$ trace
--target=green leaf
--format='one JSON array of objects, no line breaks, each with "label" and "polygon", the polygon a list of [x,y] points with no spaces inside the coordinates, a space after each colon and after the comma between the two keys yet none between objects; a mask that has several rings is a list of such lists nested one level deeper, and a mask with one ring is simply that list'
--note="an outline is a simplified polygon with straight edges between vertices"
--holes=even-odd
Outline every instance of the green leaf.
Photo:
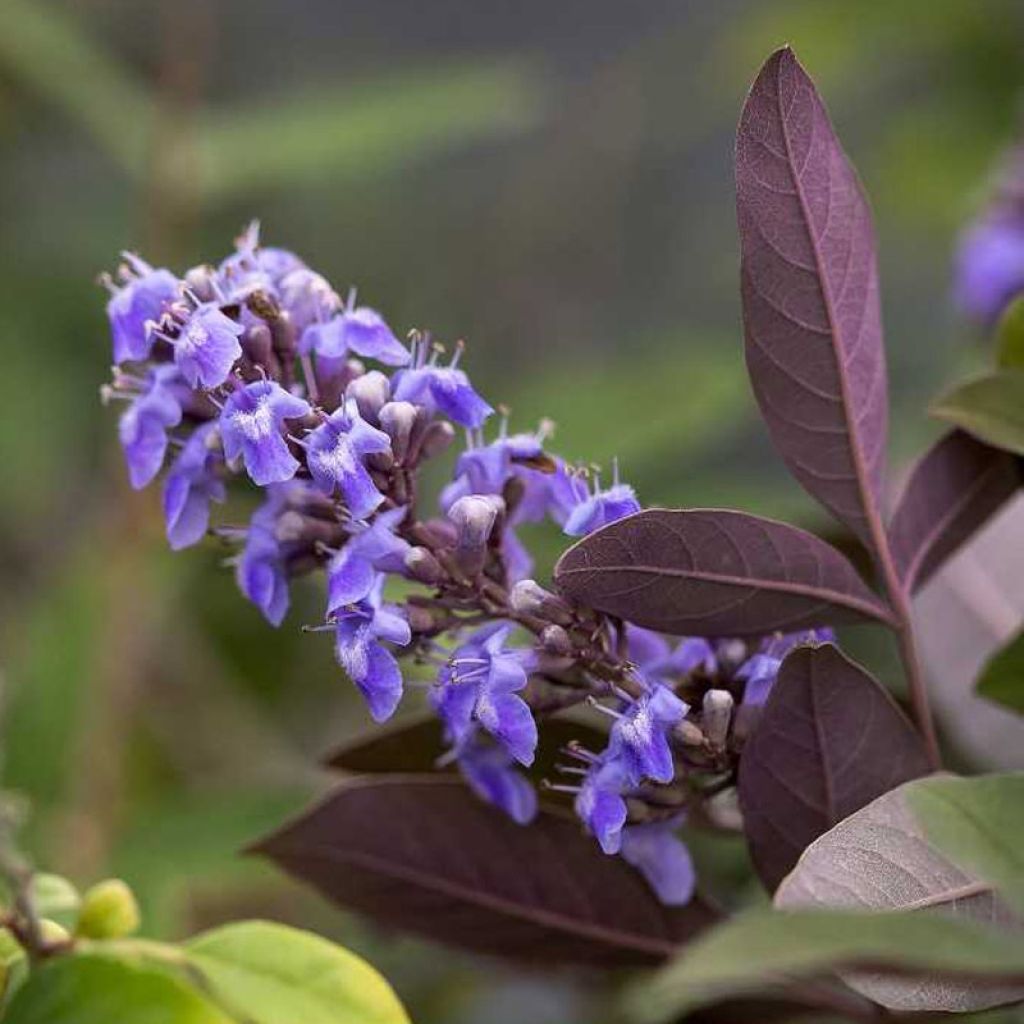
[{"label": "green leaf", "polygon": [[998,325],[996,335],[998,364],[1004,368],[1024,368],[1024,297],[1018,297],[1005,310]]},{"label": "green leaf", "polygon": [[842,968],[867,967],[915,975],[946,971],[990,982],[1024,983],[1024,936],[953,919],[909,912],[863,914],[837,911],[783,912],[760,910],[740,915],[692,943],[681,957],[628,994],[627,1007],[633,1019],[649,1024],[675,1020],[689,1011],[722,998],[758,992],[798,978],[811,978]]},{"label": "green leaf", "polygon": [[907,800],[930,842],[952,861],[986,881],[1019,910],[1024,912],[1024,773],[1008,773],[970,778],[938,777],[925,780],[907,791]]},{"label": "green leaf", "polygon": [[237,1019],[230,1017],[182,980],[162,968],[135,958],[121,958],[99,953],[60,956],[34,972],[17,994],[4,1017],[4,1024],[162,1024],[238,1024]]},{"label": "green leaf", "polygon": [[70,881],[59,875],[44,873],[39,873],[33,876],[31,887],[31,894],[36,912],[42,917],[53,919],[69,928],[81,903],[80,894]]},{"label": "green leaf", "polygon": [[202,972],[217,1000],[251,1024],[406,1024],[409,1019],[389,985],[371,966],[354,954],[318,936],[274,923],[255,921],[230,924],[194,938],[184,945],[189,961]]},{"label": "green leaf", "polygon": [[967,382],[940,398],[932,407],[933,415],[955,424],[981,440],[1017,454],[1024,454],[1024,368],[1006,368]]},{"label": "green leaf", "polygon": [[976,689],[979,695],[998,703],[1020,714],[1024,714],[1024,632],[1022,632],[991,657],[986,664],[976,685]]}]

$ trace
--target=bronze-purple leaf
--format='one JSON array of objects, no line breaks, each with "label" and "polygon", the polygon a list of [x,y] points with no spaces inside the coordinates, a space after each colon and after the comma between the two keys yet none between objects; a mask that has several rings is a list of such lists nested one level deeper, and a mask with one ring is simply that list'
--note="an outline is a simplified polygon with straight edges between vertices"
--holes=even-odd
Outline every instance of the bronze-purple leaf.
[{"label": "bronze-purple leaf", "polygon": [[254,849],[332,900],[387,925],[470,950],[549,965],[590,964],[606,966],[658,963],[671,956],[678,946],[719,916],[698,898],[685,907],[671,909],[659,903],[640,875],[618,857],[609,857],[570,819],[542,812],[534,823],[523,828],[474,796],[453,777],[384,775],[355,779],[340,786],[309,811],[257,845]]},{"label": "bronze-purple leaf", "polygon": [[944,561],[1011,498],[1024,483],[1020,459],[1012,454],[988,445],[959,430],[953,430],[938,441],[915,466],[893,516],[889,531],[894,560],[902,583],[910,592],[923,586]]},{"label": "bronze-purple leaf", "polygon": [[867,620],[890,621],[889,614],[843,556],[814,535],[783,523],[730,510],[654,510],[624,518],[586,537],[565,552],[554,569],[558,588],[577,602],[642,626],[677,635],[746,636]]},{"label": "bronze-purple leaf", "polygon": [[886,690],[874,678],[831,644],[797,647],[784,660],[774,688],[741,755],[738,787],[747,838],[754,864],[764,884],[773,891],[795,865],[805,847],[840,821],[903,782],[930,773],[930,762],[917,732]]},{"label": "bronze-purple leaf", "polygon": [[736,141],[736,190],[741,252],[741,284],[747,363],[755,395],[775,443],[792,472],[804,487],[873,549],[882,537],[878,508],[883,485],[887,431],[887,392],[874,235],[869,208],[858,180],[839,143],[815,86],[789,48],[773,53],[756,79],[742,113]]}]

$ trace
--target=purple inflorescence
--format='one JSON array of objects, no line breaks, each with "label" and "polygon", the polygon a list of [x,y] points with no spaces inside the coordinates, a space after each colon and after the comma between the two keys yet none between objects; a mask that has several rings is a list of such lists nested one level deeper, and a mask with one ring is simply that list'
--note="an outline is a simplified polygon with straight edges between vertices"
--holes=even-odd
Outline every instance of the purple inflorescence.
[{"label": "purple inflorescence", "polygon": [[[286,618],[294,578],[322,572],[326,591],[324,622],[309,629],[333,634],[336,657],[377,722],[390,718],[403,699],[404,678],[422,682],[423,666],[433,666],[428,702],[441,720],[449,749],[440,762],[456,764],[472,790],[525,825],[538,811],[538,791],[524,769],[534,764],[549,716],[573,707],[601,709],[609,722],[604,750],[564,747],[559,771],[575,778],[557,784],[544,779],[548,793],[569,792],[581,822],[607,854],[621,854],[667,903],[685,903],[693,890],[693,867],[677,832],[698,780],[729,776],[732,701],[755,709],[767,696],[788,647],[819,635],[768,638],[758,643],[691,638],[676,642],[574,605],[530,579],[533,560],[519,536],[522,527],[547,521],[576,538],[640,510],[636,495],[614,469],[610,487],[548,450],[549,422],[532,433],[509,433],[505,413],[496,428],[488,422],[494,412],[461,368],[462,342],[451,355],[417,331],[404,346],[378,311],[340,298],[328,281],[289,251],[261,246],[254,225],[222,263],[191,268],[181,278],[129,255],[115,277],[107,279],[115,370],[104,397],[126,401],[118,427],[132,487],[144,488],[164,470],[163,503],[169,544],[184,549],[211,532],[237,548],[231,560],[241,593],[276,627]],[[461,431],[467,440],[433,514],[422,514],[421,468],[447,451]],[[263,495],[245,526],[209,527],[213,506],[226,502],[231,478],[254,485]]]}]

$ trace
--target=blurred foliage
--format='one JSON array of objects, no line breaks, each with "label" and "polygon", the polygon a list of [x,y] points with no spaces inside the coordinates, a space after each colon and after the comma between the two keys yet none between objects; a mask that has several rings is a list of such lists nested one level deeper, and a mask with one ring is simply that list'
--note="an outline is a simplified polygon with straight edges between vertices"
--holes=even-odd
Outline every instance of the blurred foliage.
[{"label": "blurred foliage", "polygon": [[[215,544],[177,557],[163,550],[157,495],[129,493],[116,452],[114,413],[95,400],[109,360],[98,274],[126,247],[181,264],[219,257],[244,221],[260,215],[268,241],[297,249],[343,291],[351,282],[401,330],[417,325],[469,340],[469,369],[489,398],[510,403],[514,430],[553,417],[561,450],[609,469],[614,457],[648,504],[733,505],[828,529],[815,507],[787,478],[756,417],[741,357],[731,165],[732,134],[744,91],[767,51],[788,40],[816,77],[876,207],[894,403],[893,448],[897,469],[935,433],[922,408],[946,381],[987,359],[947,303],[949,260],[956,233],[982,198],[988,169],[1019,128],[1024,10],[1017,0],[758,0],[473,4],[460,0],[285,4],[280,0],[3,0],[0,4],[0,261],[0,352],[5,387],[0,426],[0,670],[5,684],[4,785],[24,790],[35,806],[30,840],[41,862],[84,883],[115,873],[131,879],[153,932],[171,939],[234,917],[265,915],[321,931],[354,946],[391,977],[417,1022],[608,1021],[611,1002],[598,984],[523,975],[379,932],[326,907],[237,851],[327,783],[314,757],[369,724],[323,641],[297,629],[318,616],[319,592],[299,585],[292,616],[274,632],[238,597]],[[743,877],[744,850],[709,851],[696,851],[726,893]],[[852,631],[852,648],[876,665],[892,665],[887,640]],[[558,553],[559,538],[536,537],[544,566]]]}]

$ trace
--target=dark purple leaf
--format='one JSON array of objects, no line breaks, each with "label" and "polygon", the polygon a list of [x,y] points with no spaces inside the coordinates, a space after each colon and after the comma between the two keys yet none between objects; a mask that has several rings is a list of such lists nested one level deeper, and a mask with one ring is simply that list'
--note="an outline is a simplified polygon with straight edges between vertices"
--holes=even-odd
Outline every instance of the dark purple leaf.
[{"label": "dark purple leaf", "polygon": [[924,584],[946,559],[1014,495],[1022,484],[1021,462],[1014,455],[987,445],[958,429],[943,436],[915,466],[890,524],[890,543],[899,576],[908,590],[915,590]]},{"label": "dark purple leaf", "polygon": [[582,604],[646,627],[680,635],[746,636],[873,619],[889,622],[889,614],[842,555],[810,533],[782,523],[734,511],[697,509],[693,510],[648,510],[618,521],[581,540],[563,554],[555,570],[556,583],[564,593]]},{"label": "dark purple leaf", "polygon": [[840,821],[897,785],[930,772],[929,758],[913,726],[884,688],[870,675],[831,644],[796,648],[784,661],[776,684],[741,755],[738,787],[747,838],[756,869],[768,889],[774,889],[796,863],[805,847]]},{"label": "dark purple leaf", "polygon": [[742,258],[741,277],[747,361],[754,391],[775,444],[802,485],[873,549],[881,535],[878,507],[884,479],[887,426],[887,391],[873,227],[870,212],[855,173],[842,150],[814,84],[787,47],[773,54],[760,72],[744,107],[737,135],[736,158],[737,206]]},{"label": "dark purple leaf", "polygon": [[671,955],[678,946],[719,916],[698,899],[682,909],[661,906],[638,873],[617,857],[609,857],[570,819],[543,812],[533,824],[524,828],[477,799],[457,779],[443,776],[388,776],[362,777],[342,785],[314,808],[257,845],[256,850],[336,902],[383,923],[476,952],[553,965],[573,963],[609,966],[658,963]]}]

